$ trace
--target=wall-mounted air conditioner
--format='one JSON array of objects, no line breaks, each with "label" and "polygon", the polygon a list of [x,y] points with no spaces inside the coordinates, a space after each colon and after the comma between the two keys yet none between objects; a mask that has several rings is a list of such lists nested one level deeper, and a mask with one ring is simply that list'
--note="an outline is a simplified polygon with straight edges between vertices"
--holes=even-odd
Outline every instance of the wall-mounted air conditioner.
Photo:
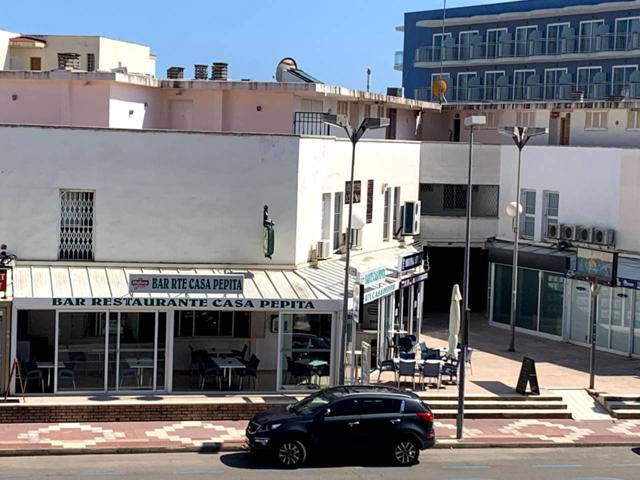
[{"label": "wall-mounted air conditioner", "polygon": [[330,240],[324,239],[317,242],[317,255],[318,259],[325,259],[330,258],[332,253],[331,250],[331,244]]},{"label": "wall-mounted air conditioner", "polygon": [[593,234],[592,241],[597,244],[610,246],[614,245],[615,241],[615,231],[611,229],[601,228],[596,226],[593,230]]},{"label": "wall-mounted air conditioner", "polygon": [[402,235],[407,236],[415,236],[420,234],[420,219],[421,201],[414,201],[412,202],[406,202],[403,207],[402,218],[403,218],[402,231]]},{"label": "wall-mounted air conditioner", "polygon": [[579,226],[576,229],[576,235],[575,240],[579,242],[586,243],[592,243],[592,238],[593,230],[591,227]]},{"label": "wall-mounted air conditioner", "polygon": [[561,239],[561,236],[560,225],[556,224],[548,224],[547,226],[547,230],[545,233],[545,239],[549,240],[554,241]]},{"label": "wall-mounted air conditioner", "polygon": [[576,225],[566,224],[561,224],[560,229],[561,239],[566,240],[572,240],[570,241],[576,240],[576,233],[577,235],[576,229],[577,231]]}]

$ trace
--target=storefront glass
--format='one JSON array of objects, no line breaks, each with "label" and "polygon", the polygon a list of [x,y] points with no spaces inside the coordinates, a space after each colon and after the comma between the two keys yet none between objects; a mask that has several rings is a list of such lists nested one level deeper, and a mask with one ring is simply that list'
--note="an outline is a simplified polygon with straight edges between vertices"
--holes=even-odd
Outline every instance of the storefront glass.
[{"label": "storefront glass", "polygon": [[574,280],[570,282],[571,288],[571,304],[570,327],[570,339],[579,343],[588,343],[590,339],[589,325],[590,311],[590,296],[589,283],[582,281]]},{"label": "storefront glass", "polygon": [[[39,310],[19,310],[17,317],[17,346],[16,353],[25,382],[25,392],[38,393],[53,392],[53,373],[55,350],[55,311]],[[19,384],[17,389],[19,391]]]},{"label": "storefront glass", "polygon": [[518,300],[516,326],[532,330],[537,330],[538,308],[539,271],[520,268],[518,274]]},{"label": "storefront glass", "polygon": [[633,353],[640,355],[640,295],[637,291],[633,291],[633,295],[635,298],[635,309],[634,332],[634,336]]},{"label": "storefront glass", "polygon": [[299,389],[329,386],[331,366],[331,340],[332,314],[280,314],[280,380],[283,389]]},{"label": "storefront glass", "polygon": [[510,324],[511,298],[512,271],[511,267],[495,264],[495,271],[494,294],[493,321],[505,324]]},{"label": "storefront glass", "polygon": [[562,332],[563,302],[564,288],[564,278],[558,275],[546,272],[542,272],[540,317],[540,323],[539,328],[540,332],[561,336]]},{"label": "storefront glass", "polygon": [[629,340],[631,320],[631,291],[621,288],[614,288],[613,293],[610,332],[610,348],[623,353],[629,352]]},{"label": "storefront glass", "polygon": [[602,286],[598,294],[597,301],[597,316],[596,341],[596,346],[604,348],[609,348],[609,337],[611,314],[611,302],[612,288]]}]

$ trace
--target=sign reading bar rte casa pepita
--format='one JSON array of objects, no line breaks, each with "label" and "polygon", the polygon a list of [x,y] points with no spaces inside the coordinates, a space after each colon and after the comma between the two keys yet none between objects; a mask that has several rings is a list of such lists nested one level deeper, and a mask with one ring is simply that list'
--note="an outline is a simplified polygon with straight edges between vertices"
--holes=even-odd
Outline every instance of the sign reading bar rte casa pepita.
[{"label": "sign reading bar rte casa pepita", "polygon": [[167,275],[157,274],[129,274],[129,292],[134,293],[207,293],[216,294],[231,293],[242,294],[244,275]]}]

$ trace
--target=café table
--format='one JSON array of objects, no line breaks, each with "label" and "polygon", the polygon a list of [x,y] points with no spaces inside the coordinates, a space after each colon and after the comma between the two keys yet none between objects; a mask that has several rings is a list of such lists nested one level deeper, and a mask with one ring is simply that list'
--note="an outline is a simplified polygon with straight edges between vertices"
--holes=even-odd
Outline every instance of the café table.
[{"label": "caf\u00e9 table", "polygon": [[223,372],[224,376],[228,377],[228,381],[229,389],[231,388],[231,382],[232,378],[231,371],[234,369],[243,369],[247,366],[237,358],[233,357],[227,357],[225,358],[217,358],[213,361]]},{"label": "caf\u00e9 table", "polygon": [[144,372],[147,368],[153,370],[154,365],[153,359],[149,358],[126,358],[125,360],[129,366],[131,368],[135,369],[137,373],[136,374],[137,379],[138,387],[142,387],[144,378]]},{"label": "caf\u00e9 table", "polygon": [[[52,378],[51,372],[55,366],[53,362],[49,361],[38,361],[35,366],[39,369],[46,370],[47,382],[47,387],[51,387],[51,376]],[[62,362],[58,362],[58,368],[61,369],[66,368],[66,364]]]}]

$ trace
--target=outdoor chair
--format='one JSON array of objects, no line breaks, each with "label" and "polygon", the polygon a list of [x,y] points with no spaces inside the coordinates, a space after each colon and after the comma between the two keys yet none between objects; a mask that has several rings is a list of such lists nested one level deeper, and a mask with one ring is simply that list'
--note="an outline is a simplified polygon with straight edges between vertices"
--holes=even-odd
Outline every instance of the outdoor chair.
[{"label": "outdoor chair", "polygon": [[239,380],[239,389],[242,390],[244,378],[253,379],[254,383],[254,389],[257,389],[258,382],[258,378],[257,374],[258,368],[260,361],[256,355],[252,354],[248,362],[242,362],[246,364],[246,368],[239,370],[238,374]]},{"label": "outdoor chair", "polygon": [[428,348],[426,343],[425,341],[421,341],[419,344],[419,347],[421,352],[425,352],[427,349]]},{"label": "outdoor chair", "polygon": [[395,362],[392,360],[383,360],[380,364],[380,365],[378,369],[378,378],[377,382],[379,383],[381,374],[383,372],[389,371],[394,373],[394,377],[398,376],[397,375],[397,368]]},{"label": "outdoor chair", "polygon": [[207,379],[212,378],[218,381],[218,389],[222,391],[222,372],[220,368],[211,360],[207,359],[206,361],[201,361],[198,365],[198,369],[200,377],[200,390],[204,390],[206,385]]},{"label": "outdoor chair", "polygon": [[75,373],[76,364],[74,361],[65,362],[65,368],[58,368],[58,387],[61,383],[70,382],[74,390],[76,390]]},{"label": "outdoor chair", "polygon": [[400,337],[398,340],[398,347],[400,352],[408,352],[412,350],[414,346],[413,342],[409,336],[403,336],[405,337]]},{"label": "outdoor chair", "polygon": [[45,392],[44,378],[43,374],[41,370],[37,368],[37,364],[34,362],[28,362],[24,363],[20,360],[21,367],[24,377],[23,394],[27,389],[29,380],[33,380],[40,383],[41,389],[44,394],[44,390]]},{"label": "outdoor chair", "polygon": [[421,352],[421,359],[424,360],[439,360],[440,358],[440,350],[438,349],[433,349],[427,348],[426,350]]},{"label": "outdoor chair", "polygon": [[137,387],[138,377],[138,371],[135,369],[130,367],[129,363],[125,361],[121,361],[119,367],[119,386],[122,387],[127,379],[133,379],[133,385]]},{"label": "outdoor chair", "polygon": [[191,361],[190,366],[191,372],[192,374],[201,362],[205,362],[208,360],[209,356],[208,352],[203,349],[194,350],[194,349],[190,343],[188,346],[191,356]]},{"label": "outdoor chair", "polygon": [[301,363],[296,362],[289,356],[286,357],[287,365],[287,373],[290,381],[292,381],[299,385],[303,383],[306,379],[307,384],[311,383],[311,372],[308,366]]},{"label": "outdoor chair", "polygon": [[412,377],[413,387],[415,390],[416,360],[402,360],[402,358],[399,362],[398,371],[398,388],[400,388],[402,377]]},{"label": "outdoor chair", "polygon": [[[458,361],[454,360],[450,360],[449,362],[442,365],[441,368],[441,375],[449,375],[449,384],[457,384],[458,378]],[[455,382],[453,381],[455,377]]]},{"label": "outdoor chair", "polygon": [[231,352],[232,356],[241,359],[239,360],[244,360],[245,357],[248,350],[249,345],[245,344],[242,350],[233,350],[232,348]]},{"label": "outdoor chair", "polygon": [[424,363],[422,366],[421,373],[423,388],[427,387],[426,386],[426,379],[431,379],[435,378],[437,382],[435,382],[437,389],[440,389],[441,383],[441,364],[433,362],[435,363]]},{"label": "outdoor chair", "polygon": [[400,352],[399,357],[400,359],[405,360],[415,360],[416,356],[415,352]]}]

